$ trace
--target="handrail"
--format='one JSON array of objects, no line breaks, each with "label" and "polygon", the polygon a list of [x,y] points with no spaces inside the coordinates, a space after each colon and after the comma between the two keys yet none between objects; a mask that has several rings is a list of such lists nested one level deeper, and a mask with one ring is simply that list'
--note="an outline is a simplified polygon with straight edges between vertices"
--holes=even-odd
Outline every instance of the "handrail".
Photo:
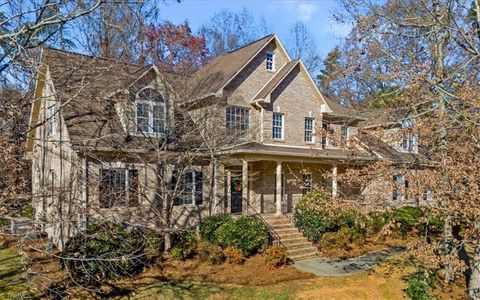
[{"label": "handrail", "polygon": [[272,244],[276,244],[279,245],[286,249],[286,246],[283,244],[279,235],[270,225],[254,207],[248,202],[248,207],[252,209],[254,213],[254,214],[263,224],[267,226],[270,236],[272,239]]},{"label": "handrail", "polygon": [[[310,241],[313,242],[319,242],[323,235],[323,233],[322,233],[312,224],[303,216],[301,209],[296,209],[292,215],[290,216],[289,217],[290,220],[295,227],[297,227],[295,224],[294,217],[297,213],[302,216],[302,218],[303,224],[307,224],[309,228],[316,232],[317,236],[317,240],[315,241]],[[304,233],[304,228],[297,228],[303,233]]]}]

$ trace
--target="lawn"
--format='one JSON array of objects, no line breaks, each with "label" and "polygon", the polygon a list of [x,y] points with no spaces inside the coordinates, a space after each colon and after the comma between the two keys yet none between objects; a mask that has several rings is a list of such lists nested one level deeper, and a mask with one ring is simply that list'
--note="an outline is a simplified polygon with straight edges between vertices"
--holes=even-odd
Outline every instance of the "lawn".
[{"label": "lawn", "polygon": [[28,284],[26,278],[26,274],[20,257],[11,248],[5,247],[0,250],[0,299],[7,299],[11,298],[19,299],[28,297]]}]

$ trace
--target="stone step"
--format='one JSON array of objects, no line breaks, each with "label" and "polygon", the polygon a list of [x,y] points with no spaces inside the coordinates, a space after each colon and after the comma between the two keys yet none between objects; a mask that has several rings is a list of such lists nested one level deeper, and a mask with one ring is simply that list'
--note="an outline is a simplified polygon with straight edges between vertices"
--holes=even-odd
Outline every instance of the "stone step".
[{"label": "stone step", "polygon": [[270,224],[270,225],[275,231],[283,229],[288,229],[292,228],[292,225],[289,223],[283,223],[285,224],[281,223],[283,224]]},{"label": "stone step", "polygon": [[291,226],[287,228],[283,228],[281,229],[275,230],[276,233],[280,235],[285,234],[287,234],[299,232],[300,231],[296,228],[292,226]]},{"label": "stone step", "polygon": [[282,239],[282,243],[286,245],[299,243],[301,242],[305,242],[310,243],[310,241],[304,237],[302,236],[294,238],[292,238]]},{"label": "stone step", "polygon": [[286,244],[282,242],[288,249],[289,251],[291,250],[300,249],[304,249],[312,246],[310,242],[306,241],[307,242],[302,242],[296,243]]},{"label": "stone step", "polygon": [[290,239],[304,238],[305,237],[301,233],[297,231],[297,232],[288,233],[278,234],[280,237],[282,241]]},{"label": "stone step", "polygon": [[311,245],[306,247],[300,248],[287,249],[287,252],[289,256],[294,255],[308,253],[317,253],[317,249]]},{"label": "stone step", "polygon": [[293,255],[289,255],[289,258],[294,261],[298,261],[308,259],[313,258],[318,256],[317,253],[302,253],[304,254]]}]

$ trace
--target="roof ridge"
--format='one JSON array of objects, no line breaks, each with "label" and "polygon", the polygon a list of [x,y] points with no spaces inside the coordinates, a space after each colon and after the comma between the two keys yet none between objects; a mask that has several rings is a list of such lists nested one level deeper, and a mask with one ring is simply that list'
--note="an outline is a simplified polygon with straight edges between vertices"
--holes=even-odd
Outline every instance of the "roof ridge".
[{"label": "roof ridge", "polygon": [[229,51],[226,52],[221,55],[223,55],[233,53],[244,48],[249,46],[264,39],[273,37],[276,34],[270,34],[263,37],[251,42],[233,50]]},{"label": "roof ridge", "polygon": [[116,59],[99,56],[97,56],[76,52],[63,49],[59,49],[54,47],[44,47],[44,49],[49,50],[70,54],[81,56],[93,59],[97,59],[109,61],[123,64],[145,68],[151,67],[153,65],[151,64],[143,65],[120,60]]}]

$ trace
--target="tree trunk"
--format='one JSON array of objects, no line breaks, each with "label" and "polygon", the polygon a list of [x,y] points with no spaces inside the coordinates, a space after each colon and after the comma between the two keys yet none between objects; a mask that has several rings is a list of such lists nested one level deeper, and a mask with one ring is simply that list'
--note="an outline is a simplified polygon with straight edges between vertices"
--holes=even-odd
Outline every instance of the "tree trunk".
[{"label": "tree trunk", "polygon": [[446,216],[445,220],[444,229],[444,244],[446,260],[445,269],[445,283],[449,283],[453,281],[453,274],[450,260],[453,255],[453,232],[451,222],[451,218],[450,216]]},{"label": "tree trunk", "polygon": [[170,250],[172,245],[171,244],[171,233],[168,231],[166,231],[164,237],[164,251],[167,252]]},{"label": "tree trunk", "polygon": [[469,285],[469,294],[470,298],[476,300],[480,300],[480,242],[477,241],[477,243],[473,256],[471,263],[471,275]]}]

